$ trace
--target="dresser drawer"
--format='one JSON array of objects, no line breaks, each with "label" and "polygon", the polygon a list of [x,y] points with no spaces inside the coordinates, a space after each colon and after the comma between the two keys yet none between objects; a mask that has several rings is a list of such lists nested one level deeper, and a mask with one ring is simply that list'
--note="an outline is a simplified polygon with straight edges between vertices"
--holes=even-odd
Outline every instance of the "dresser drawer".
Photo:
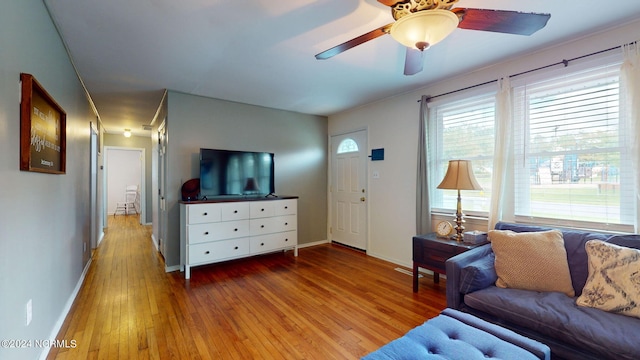
[{"label": "dresser drawer", "polygon": [[189,264],[194,265],[219,261],[245,256],[249,254],[250,249],[249,242],[249,238],[241,238],[235,239],[214,242],[191,245],[188,247],[189,255]]},{"label": "dresser drawer", "polygon": [[430,267],[435,268],[439,270],[445,271],[445,261],[456,254],[450,251],[444,251],[429,249],[424,249],[422,256],[418,259],[414,260]]},{"label": "dresser drawer", "polygon": [[285,216],[281,216],[268,218],[264,218],[254,219],[250,220],[250,235],[258,235],[279,232],[295,230],[297,229],[297,215],[287,215]]},{"label": "dresser drawer", "polygon": [[297,230],[297,215],[286,215],[273,218],[275,231],[288,231]]},{"label": "dresser drawer", "polygon": [[250,211],[250,207],[248,203],[242,202],[233,202],[221,204],[221,220],[224,221],[236,220],[249,219]]},{"label": "dresser drawer", "polygon": [[276,205],[274,204],[278,201],[256,201],[250,203],[250,215],[251,219],[256,218],[271,217],[275,215],[275,209]]},{"label": "dresser drawer", "polygon": [[190,225],[188,227],[188,240],[189,244],[193,244],[213,241],[217,241],[223,239],[228,239],[249,236],[250,226],[249,220],[239,220],[237,221],[231,221],[214,223]]},{"label": "dresser drawer", "polygon": [[436,259],[445,260],[457,254],[456,248],[448,246],[437,246],[440,244],[433,243],[429,243],[427,247],[423,244],[414,244],[414,252],[413,250],[414,261],[426,261],[429,259]]},{"label": "dresser drawer", "polygon": [[289,231],[280,233],[255,236],[250,237],[250,251],[252,254],[268,252],[296,246],[297,238],[297,231]]},{"label": "dresser drawer", "polygon": [[289,199],[291,200],[287,200],[275,201],[274,212],[276,216],[287,215],[293,215],[297,214],[297,200],[293,199]]},{"label": "dresser drawer", "polygon": [[189,205],[187,208],[188,215],[187,218],[187,224],[193,224],[213,222],[219,222],[221,219],[221,204],[199,204],[197,205]]}]

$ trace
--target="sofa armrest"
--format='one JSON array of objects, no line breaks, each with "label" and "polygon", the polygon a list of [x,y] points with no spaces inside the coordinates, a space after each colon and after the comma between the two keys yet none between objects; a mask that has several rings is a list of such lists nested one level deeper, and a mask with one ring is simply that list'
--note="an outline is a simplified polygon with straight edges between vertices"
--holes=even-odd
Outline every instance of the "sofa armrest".
[{"label": "sofa armrest", "polygon": [[462,269],[468,265],[475,261],[493,255],[491,244],[485,244],[485,245],[478,247],[457,255],[448,259],[445,264],[446,272],[446,291],[447,307],[459,310],[462,304],[461,279]]}]

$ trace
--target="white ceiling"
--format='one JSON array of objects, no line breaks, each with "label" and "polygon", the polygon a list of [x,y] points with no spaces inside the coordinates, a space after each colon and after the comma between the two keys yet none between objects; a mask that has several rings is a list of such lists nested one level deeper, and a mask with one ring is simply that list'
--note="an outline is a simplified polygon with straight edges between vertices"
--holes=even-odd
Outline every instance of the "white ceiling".
[{"label": "white ceiling", "polygon": [[136,134],[145,135],[141,125],[151,123],[160,102],[164,89],[309,114],[328,115],[396,94],[414,90],[445,78],[640,18],[640,0],[625,0],[609,3],[598,0],[548,0],[526,1],[500,0],[460,0],[455,7],[498,9],[552,14],[547,26],[530,37],[459,29],[443,41],[427,51],[424,71],[414,76],[403,76],[405,49],[389,36],[380,37],[327,60],[315,60],[315,54],[393,21],[390,9],[374,0],[298,0],[294,1],[248,0],[225,1],[212,0],[44,0],[70,52],[78,71],[95,103],[106,131],[110,133],[119,133],[130,127]]}]

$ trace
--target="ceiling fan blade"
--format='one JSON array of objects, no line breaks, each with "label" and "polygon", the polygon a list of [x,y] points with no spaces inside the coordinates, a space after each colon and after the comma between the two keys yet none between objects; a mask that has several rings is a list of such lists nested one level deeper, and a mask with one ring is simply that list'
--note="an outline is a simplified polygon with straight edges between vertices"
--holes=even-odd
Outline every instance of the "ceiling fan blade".
[{"label": "ceiling fan blade", "polygon": [[407,47],[405,58],[404,75],[413,75],[418,73],[423,70],[424,58],[424,51]]},{"label": "ceiling fan blade", "polygon": [[320,53],[315,55],[315,59],[322,60],[330,58],[347,50],[388,33],[390,28],[392,24],[388,24],[381,27],[359,36],[346,42],[324,51]]},{"label": "ceiling fan blade", "polygon": [[538,13],[526,13],[513,11],[482,9],[462,8],[451,9],[452,11],[460,16],[462,13],[462,19],[458,27],[464,29],[486,31],[523,35],[530,35],[545,27],[551,15]]}]

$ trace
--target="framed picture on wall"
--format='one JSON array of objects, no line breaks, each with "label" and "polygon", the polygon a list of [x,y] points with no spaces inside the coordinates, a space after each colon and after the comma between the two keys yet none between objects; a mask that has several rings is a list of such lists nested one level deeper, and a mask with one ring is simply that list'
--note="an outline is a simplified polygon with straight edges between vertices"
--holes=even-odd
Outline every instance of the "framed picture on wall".
[{"label": "framed picture on wall", "polygon": [[66,113],[35,79],[32,75],[23,73],[19,76],[21,81],[20,130],[20,170],[56,174],[65,174],[66,170]]}]

